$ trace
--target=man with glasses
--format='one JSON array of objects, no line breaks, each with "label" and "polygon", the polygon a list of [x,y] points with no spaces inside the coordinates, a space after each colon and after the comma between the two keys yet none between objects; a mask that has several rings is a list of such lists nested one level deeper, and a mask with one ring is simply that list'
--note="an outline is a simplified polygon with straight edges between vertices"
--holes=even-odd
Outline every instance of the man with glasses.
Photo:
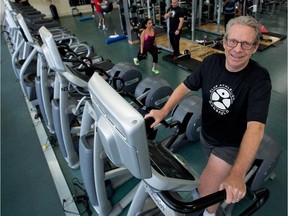
[{"label": "man with glasses", "polygon": [[[223,45],[225,50],[225,54],[214,54],[207,57],[198,68],[187,77],[175,90],[163,108],[159,110],[152,110],[145,118],[152,117],[156,120],[150,127],[155,127],[172,109],[177,104],[190,92],[199,90],[201,88],[203,101],[202,106],[202,122],[200,139],[205,153],[208,157],[208,161],[199,178],[200,180],[198,191],[201,197],[215,192],[224,189],[226,190],[226,203],[236,203],[244,197],[246,193],[245,176],[259,148],[260,143],[264,134],[265,123],[267,118],[272,86],[268,71],[250,58],[257,50],[261,35],[258,22],[252,17],[240,16],[229,21],[226,32],[223,39]],[[202,215],[216,215],[219,204],[207,208]]]}]

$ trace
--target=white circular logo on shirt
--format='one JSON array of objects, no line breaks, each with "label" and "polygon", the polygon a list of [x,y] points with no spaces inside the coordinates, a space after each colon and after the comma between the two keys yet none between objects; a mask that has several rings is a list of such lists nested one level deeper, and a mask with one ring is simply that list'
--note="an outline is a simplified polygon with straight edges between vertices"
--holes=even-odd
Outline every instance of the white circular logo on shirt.
[{"label": "white circular logo on shirt", "polygon": [[217,112],[222,115],[229,113],[229,108],[232,104],[234,99],[234,96],[231,89],[227,86],[222,84],[214,87],[210,90],[210,98],[209,102],[213,109]]},{"label": "white circular logo on shirt", "polygon": [[173,18],[174,18],[176,13],[175,10],[171,10],[173,11],[170,11],[172,19]]}]

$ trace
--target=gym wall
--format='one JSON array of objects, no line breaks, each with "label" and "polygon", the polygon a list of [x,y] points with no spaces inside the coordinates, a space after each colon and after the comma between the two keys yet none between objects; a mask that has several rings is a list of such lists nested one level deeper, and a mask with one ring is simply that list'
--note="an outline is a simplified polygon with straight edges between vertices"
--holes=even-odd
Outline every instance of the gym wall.
[{"label": "gym wall", "polygon": [[[67,16],[72,14],[72,8],[69,4],[69,0],[29,0],[29,3],[38,10],[40,11],[48,17],[52,17],[52,16],[49,5],[53,4],[56,6],[57,10],[59,16]],[[92,12],[92,10],[90,4],[86,5],[84,5],[76,6],[80,13],[81,12],[83,13]]]},{"label": "gym wall", "polygon": [[[59,16],[65,16],[72,15],[72,8],[69,4],[69,0],[29,0],[29,2],[31,5],[42,13],[46,15],[47,18],[51,18],[52,16],[50,9],[50,5],[53,4],[56,6],[57,10]],[[80,11],[78,12],[87,13],[92,12],[92,10],[90,4],[89,5],[85,5],[77,6],[77,9]],[[2,21],[5,9],[5,5],[3,1],[1,0],[1,12],[0,21],[2,24]],[[11,0],[13,1],[15,0]]]}]

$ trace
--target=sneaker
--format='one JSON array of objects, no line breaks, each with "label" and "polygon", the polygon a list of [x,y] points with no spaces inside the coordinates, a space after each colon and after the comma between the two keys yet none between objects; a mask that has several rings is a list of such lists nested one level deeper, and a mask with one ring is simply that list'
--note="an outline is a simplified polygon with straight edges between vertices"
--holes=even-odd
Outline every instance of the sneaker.
[{"label": "sneaker", "polygon": [[135,65],[138,66],[139,66],[139,62],[138,58],[134,58],[133,60]]},{"label": "sneaker", "polygon": [[101,25],[98,25],[98,28],[101,29]]},{"label": "sneaker", "polygon": [[152,72],[156,74],[159,74],[160,73],[159,70],[158,70],[154,68],[152,68]]}]

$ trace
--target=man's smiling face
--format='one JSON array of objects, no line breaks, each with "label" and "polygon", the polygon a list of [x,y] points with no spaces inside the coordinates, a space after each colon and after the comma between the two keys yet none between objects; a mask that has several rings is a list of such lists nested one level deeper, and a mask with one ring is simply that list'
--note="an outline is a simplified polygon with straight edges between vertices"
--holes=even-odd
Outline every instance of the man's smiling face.
[{"label": "man's smiling face", "polygon": [[[230,29],[227,35],[228,36],[223,39],[223,45],[225,50],[226,62],[226,69],[231,72],[237,72],[245,68],[249,61],[249,60],[253,54],[257,51],[258,45],[258,44],[254,45],[255,43],[255,31],[253,28],[246,26],[238,24],[234,24]],[[234,47],[228,46],[228,40],[235,42],[240,42]],[[253,44],[252,48],[250,49],[243,49],[243,43],[249,44]]]}]

